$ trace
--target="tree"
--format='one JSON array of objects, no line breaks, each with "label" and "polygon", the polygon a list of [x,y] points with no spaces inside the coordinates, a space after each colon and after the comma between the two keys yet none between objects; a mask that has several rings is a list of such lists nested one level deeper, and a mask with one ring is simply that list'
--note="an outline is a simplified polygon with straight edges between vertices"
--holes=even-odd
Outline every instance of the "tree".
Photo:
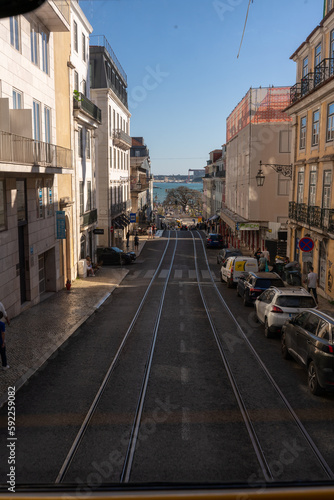
[{"label": "tree", "polygon": [[191,209],[201,211],[202,203],[202,194],[197,190],[191,189],[184,186],[180,186],[180,187],[168,190],[167,196],[164,202],[164,205],[176,205],[181,207],[184,212],[187,206]]}]

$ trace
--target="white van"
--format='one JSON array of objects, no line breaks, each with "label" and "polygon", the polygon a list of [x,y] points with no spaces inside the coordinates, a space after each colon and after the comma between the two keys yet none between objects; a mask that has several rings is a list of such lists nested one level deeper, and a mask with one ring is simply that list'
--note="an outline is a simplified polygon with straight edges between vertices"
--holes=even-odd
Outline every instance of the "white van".
[{"label": "white van", "polygon": [[258,263],[257,259],[251,257],[235,256],[233,257],[229,257],[221,268],[220,275],[221,273],[221,280],[222,282],[226,281],[228,287],[231,287],[237,284],[238,279],[241,274],[245,272],[258,272]]}]

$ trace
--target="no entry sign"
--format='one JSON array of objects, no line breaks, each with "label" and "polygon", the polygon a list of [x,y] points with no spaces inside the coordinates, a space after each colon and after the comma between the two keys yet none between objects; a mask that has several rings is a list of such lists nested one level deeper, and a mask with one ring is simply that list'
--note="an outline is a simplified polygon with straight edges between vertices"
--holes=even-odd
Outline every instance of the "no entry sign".
[{"label": "no entry sign", "polygon": [[309,252],[313,250],[314,246],[314,242],[311,238],[307,237],[303,237],[305,238],[300,239],[299,244],[299,248],[304,252]]}]

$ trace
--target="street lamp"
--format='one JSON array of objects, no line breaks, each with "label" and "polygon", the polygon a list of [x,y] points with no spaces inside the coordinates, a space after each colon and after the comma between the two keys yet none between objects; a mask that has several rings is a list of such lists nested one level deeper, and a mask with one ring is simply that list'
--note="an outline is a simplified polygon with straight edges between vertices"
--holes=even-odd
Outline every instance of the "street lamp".
[{"label": "street lamp", "polygon": [[265,176],[262,170],[262,165],[269,167],[269,166],[273,168],[277,173],[281,173],[283,175],[292,179],[292,164],[285,165],[283,164],[262,164],[262,160],[259,163],[259,170],[256,176],[256,180],[257,184],[258,187],[262,187],[264,183],[265,177]]}]

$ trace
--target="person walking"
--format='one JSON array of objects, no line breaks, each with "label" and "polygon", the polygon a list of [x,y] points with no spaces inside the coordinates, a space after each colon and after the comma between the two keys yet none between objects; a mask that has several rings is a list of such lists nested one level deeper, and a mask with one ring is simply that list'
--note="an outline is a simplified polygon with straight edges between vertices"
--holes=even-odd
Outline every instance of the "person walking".
[{"label": "person walking", "polygon": [[258,267],[260,272],[264,272],[266,269],[267,261],[263,253],[262,252],[259,258],[258,265]]},{"label": "person walking", "polygon": [[130,234],[129,229],[126,234],[126,242],[127,240],[126,245],[126,247],[129,248],[129,242]]},{"label": "person walking", "polygon": [[259,263],[259,259],[260,257],[262,252],[261,251],[260,247],[259,246],[254,255],[254,256],[257,260]]},{"label": "person walking", "polygon": [[[0,321],[0,352],[2,363],[2,368],[3,370],[7,370],[10,368],[8,364],[7,363],[6,351],[5,334],[5,323],[2,321]],[[0,320],[2,319],[3,315],[3,314],[0,310]]]},{"label": "person walking", "polygon": [[0,302],[0,311],[5,319],[6,319],[8,325],[10,325],[10,321],[5,309],[5,308],[2,302]]},{"label": "person walking", "polygon": [[139,243],[139,238],[137,232],[134,238],[134,245],[135,251],[138,251]]},{"label": "person walking", "polygon": [[316,290],[318,283],[318,277],[317,273],[314,272],[314,269],[311,265],[309,269],[311,271],[308,273],[307,280],[308,291],[313,294],[316,303],[318,303],[317,294],[317,290]]}]

